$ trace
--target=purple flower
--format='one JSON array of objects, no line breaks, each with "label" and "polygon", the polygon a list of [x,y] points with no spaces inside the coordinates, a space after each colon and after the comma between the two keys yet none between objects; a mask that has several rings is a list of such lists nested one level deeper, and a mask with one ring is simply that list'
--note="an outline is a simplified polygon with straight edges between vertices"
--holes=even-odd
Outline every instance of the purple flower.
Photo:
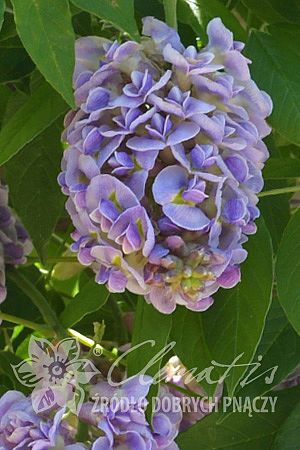
[{"label": "purple flower", "polygon": [[187,75],[191,76],[192,75],[202,74],[214,72],[225,67],[221,64],[211,64],[215,57],[214,53],[209,52],[205,52],[199,53],[194,46],[190,46],[185,49],[183,53],[180,52],[175,49],[168,43],[165,47],[163,51],[163,55],[165,60],[172,64],[178,69],[182,71]]},{"label": "purple flower", "polygon": [[7,293],[5,285],[5,264],[16,265],[22,264],[27,261],[25,256],[31,252],[33,247],[27,232],[17,217],[8,205],[8,187],[0,184],[0,303],[5,300]]},{"label": "purple flower", "polygon": [[[159,310],[164,313],[170,313],[174,311],[177,303],[184,305],[189,309],[197,311],[205,311],[213,302],[211,295],[218,290],[220,283],[220,279],[228,266],[232,257],[232,251],[225,252],[218,250],[213,252],[208,248],[192,243],[185,243],[183,239],[177,235],[173,235],[166,238],[163,245],[156,245],[153,250],[149,258],[149,262],[145,269],[146,283],[152,286],[150,291],[146,296],[146,300],[151,303]],[[233,285],[240,280],[235,278]]]},{"label": "purple flower", "polygon": [[34,450],[44,450],[52,448],[57,445],[70,450],[80,450],[85,448],[81,443],[72,444],[75,430],[72,430],[68,423],[62,420],[64,409],[59,410],[53,418],[49,417],[40,417],[35,414],[32,407],[31,399],[24,396],[21,392],[15,391],[7,391],[0,399],[0,448],[6,450],[19,448],[20,449],[30,448]]},{"label": "purple flower", "polygon": [[[171,406],[169,412],[164,412],[161,408],[161,400],[153,417],[153,429],[151,430],[145,415],[145,409],[148,403],[146,398],[152,381],[151,377],[147,376],[142,376],[142,381],[137,375],[122,382],[121,388],[115,388],[103,381],[91,387],[90,395],[92,400],[83,405],[79,414],[80,419],[92,425],[102,431],[103,436],[96,438],[92,446],[92,450],[105,449],[114,449],[129,448],[133,450],[148,449],[163,449],[176,450],[178,448],[174,441],[177,435],[182,416],[181,409],[173,412]],[[167,389],[161,387],[159,395],[160,400],[169,397],[169,404],[172,405],[172,401],[173,394],[169,393]]]},{"label": "purple flower", "polygon": [[208,24],[207,31],[209,39],[207,50],[215,54],[215,58],[213,61],[216,63],[222,63],[228,74],[232,75],[239,80],[248,80],[250,77],[248,66],[248,60],[239,53],[244,47],[244,43],[233,41],[233,35],[222,23],[220,18],[215,18]]},{"label": "purple flower", "polygon": [[194,46],[184,47],[177,32],[152,16],[143,19],[143,36],[141,44],[129,41],[122,44],[92,37],[79,39],[76,44],[76,61],[74,83],[77,110],[67,114],[63,138],[69,145],[64,154],[59,182],[64,193],[69,196],[66,206],[75,226],[73,250],[78,252],[79,261],[94,269],[97,283],[105,283],[111,292],[121,292],[125,289],[144,295],[160,312],[171,313],[178,303],[196,311],[204,311],[214,302],[212,296],[220,287],[230,288],[240,281],[240,265],[248,254],[242,247],[248,236],[256,231],[255,220],[259,215],[257,195],[263,187],[262,169],[269,153],[262,139],[271,131],[265,120],[272,110],[272,101],[251,79],[248,67],[250,61],[242,55],[243,44],[234,40],[231,33],[217,17],[207,25],[208,45],[199,51]]},{"label": "purple flower", "polygon": [[215,406],[219,401],[222,395],[223,385],[221,384],[216,385],[216,389],[213,397],[208,398],[207,394],[203,388],[182,363],[177,356],[172,356],[164,368],[166,380],[178,386],[186,389],[198,395],[198,401],[193,408],[185,408],[185,395],[175,388],[169,387],[170,393],[180,399],[180,405],[182,405],[183,412],[181,421],[179,431],[183,431],[191,426],[212,412]]},{"label": "purple flower", "polygon": [[163,88],[168,82],[172,74],[173,73],[169,70],[156,82],[155,83],[151,75],[146,68],[145,72],[135,71],[132,72],[131,77],[132,82],[124,86],[123,91],[123,95],[115,99],[114,106],[125,106],[136,107],[140,106],[146,102],[148,97],[154,92],[159,90]]},{"label": "purple flower", "polygon": [[167,44],[171,44],[173,48],[181,52],[185,49],[181,42],[178,33],[173,29],[164,23],[158,20],[153,17],[146,17],[142,20],[143,22],[143,35],[151,37],[158,51],[162,51]]},{"label": "purple flower", "polygon": [[152,188],[155,201],[162,206],[163,213],[176,225],[187,230],[201,230],[207,228],[210,222],[207,216],[203,213],[202,209],[197,207],[209,196],[205,192],[206,185],[205,181],[199,178],[195,175],[189,180],[187,172],[181,166],[174,165],[165,168],[158,174]]}]

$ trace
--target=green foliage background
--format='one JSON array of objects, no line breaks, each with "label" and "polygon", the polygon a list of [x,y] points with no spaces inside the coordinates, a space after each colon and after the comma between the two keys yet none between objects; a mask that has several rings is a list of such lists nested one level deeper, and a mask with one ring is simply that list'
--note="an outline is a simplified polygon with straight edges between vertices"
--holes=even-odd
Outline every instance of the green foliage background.
[{"label": "green foliage background", "polygon": [[[195,313],[179,307],[170,317],[162,315],[144,301],[129,293],[112,295],[102,286],[96,284],[89,269],[80,266],[68,250],[72,226],[63,208],[65,199],[56,181],[64,148],[60,139],[65,111],[75,106],[72,88],[75,39],[80,36],[99,35],[114,39],[130,38],[139,41],[142,17],[150,14],[164,20],[164,9],[160,0],[0,0],[0,151],[1,177],[9,184],[11,204],[31,235],[35,248],[26,267],[8,273],[8,297],[1,307],[2,312],[20,318],[20,324],[4,321],[0,328],[0,393],[13,388],[24,389],[16,380],[8,365],[27,357],[27,344],[31,333],[53,336],[53,331],[61,336],[71,327],[88,337],[94,337],[93,322],[104,322],[106,327],[102,343],[116,356],[120,346],[130,341],[135,345],[149,339],[156,339],[156,346],[146,345],[139,348],[127,361],[129,375],[135,374],[160,350],[170,341],[177,341],[169,356],[176,354],[189,369],[196,367],[198,372],[211,365],[212,360],[229,364],[242,352],[241,367],[235,368],[225,380],[225,392],[229,395],[257,397],[268,392],[300,364],[300,215],[297,196],[290,201],[293,194],[284,192],[297,184],[300,174],[300,4],[297,0],[177,0],[178,29],[185,44],[206,43],[205,28],[210,19],[217,16],[234,32],[235,38],[246,42],[245,54],[252,60],[251,73],[257,84],[271,95],[275,106],[269,122],[273,129],[272,135],[265,140],[271,154],[264,170],[265,190],[280,189],[281,195],[263,196],[260,203],[262,216],[258,224],[258,233],[250,238],[248,244],[249,257],[242,267],[242,282],[232,290],[219,290],[213,307],[204,313]],[[279,393],[276,413],[266,415],[254,413],[252,419],[246,414],[215,412],[178,436],[179,447],[188,450],[193,447],[208,449],[270,449],[283,450],[299,448],[300,436],[300,402],[299,387]],[[257,360],[258,354],[263,356],[260,373],[276,365],[278,370],[273,382],[267,386],[262,377],[245,388],[240,385],[248,364]],[[134,329],[125,325],[134,313],[135,317]],[[211,395],[215,389],[204,381],[203,385]],[[160,368],[158,364],[148,372],[152,375]],[[31,328],[24,325],[24,320],[31,320]],[[156,396],[155,388],[149,393]]]}]

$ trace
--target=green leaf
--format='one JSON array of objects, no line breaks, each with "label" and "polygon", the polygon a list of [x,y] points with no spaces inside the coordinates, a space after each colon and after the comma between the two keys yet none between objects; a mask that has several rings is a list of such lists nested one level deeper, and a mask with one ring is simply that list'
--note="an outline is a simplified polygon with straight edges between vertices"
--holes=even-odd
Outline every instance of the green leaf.
[{"label": "green leaf", "polygon": [[3,23],[4,19],[5,5],[6,7],[5,3],[5,0],[0,0],[0,30],[1,30]]},{"label": "green leaf", "polygon": [[8,48],[1,48],[0,57],[0,83],[12,82],[21,78],[29,74],[33,71],[35,66],[24,49],[19,47],[13,48],[12,46]]},{"label": "green leaf", "polygon": [[153,0],[150,2],[146,2],[143,0],[134,0],[134,5],[135,13],[139,12],[138,13],[141,18],[142,18],[146,16],[153,16],[160,20],[164,20],[164,8],[162,2],[159,0]]},{"label": "green leaf", "polygon": [[[298,160],[300,152],[300,147],[292,144],[287,144],[287,140],[285,143],[286,144],[281,144],[280,148],[280,152],[283,158],[284,157],[290,157],[295,158],[295,156]],[[279,140],[281,137],[282,136],[278,136]]]},{"label": "green leaf", "polygon": [[291,412],[288,412],[287,417],[277,435],[271,450],[293,450],[298,447],[300,440],[300,401]]},{"label": "green leaf", "polygon": [[[128,377],[135,375],[144,369],[146,369],[144,373],[153,377],[160,372],[164,355],[163,350],[167,344],[172,324],[172,316],[162,314],[158,311],[150,304],[148,304],[142,296],[139,296],[135,317],[134,329],[132,339],[131,348],[143,344],[128,354],[127,360],[127,373]],[[148,399],[157,396],[159,385],[158,383],[153,383],[150,388]],[[152,401],[150,400],[147,410],[148,419],[151,421],[152,415]]]},{"label": "green leaf", "polygon": [[[10,92],[9,99],[8,97],[7,102],[5,106],[5,110],[3,111],[2,128],[6,125],[6,124],[12,117],[17,111],[19,109],[28,101],[29,97],[29,96],[22,91],[18,90],[15,90],[8,88]],[[0,154],[1,156],[1,151]]]},{"label": "green leaf", "polygon": [[96,311],[104,305],[107,300],[109,296],[109,292],[104,285],[97,284],[93,278],[87,283],[86,283],[76,296],[68,304],[65,309],[60,316],[60,320],[65,328],[70,327],[74,325],[78,322],[89,313]]},{"label": "green leaf", "polygon": [[125,297],[124,292],[122,293],[117,293],[111,294],[109,300],[108,305],[111,310],[113,322],[113,332],[116,340],[119,344],[121,343],[126,344],[130,340],[128,334],[128,330],[124,322],[124,317],[122,314],[122,303],[124,303]]},{"label": "green leaf", "polygon": [[[141,295],[138,300],[135,316],[134,328],[132,340],[132,347],[133,347],[148,340],[153,340],[152,344],[149,343],[142,345],[128,355],[127,363],[128,365],[128,376],[132,376],[140,372],[159,351],[164,348],[168,340],[172,321],[172,315],[165,315],[156,310],[152,305],[147,303]],[[151,376],[155,375],[159,370],[161,363],[161,359],[149,367],[146,373]]]},{"label": "green leaf", "polygon": [[[2,312],[26,319],[38,323],[42,323],[43,319],[39,311],[30,298],[8,275],[6,280],[7,292],[7,296],[1,308]],[[41,276],[41,272],[33,265],[29,265],[18,269],[25,277],[33,283],[44,297],[46,297],[52,308],[57,313],[61,312],[63,308],[63,301],[59,295],[53,290],[45,289],[45,278]],[[4,321],[1,325],[12,329],[15,325],[9,322]]]},{"label": "green leaf", "polygon": [[0,126],[2,126],[3,119],[5,115],[7,104],[12,93],[12,91],[5,85],[1,85],[0,88]]},{"label": "green leaf", "polygon": [[[28,297],[24,295],[23,291],[12,281],[8,278],[6,281],[7,292],[7,296],[5,301],[1,307],[1,312],[17,316],[27,320],[34,321],[42,323],[41,315],[38,310],[33,304]],[[1,327],[13,328],[15,325],[9,322],[4,321],[1,325]]]},{"label": "green leaf", "polygon": [[75,33],[80,36],[91,36],[93,33],[91,25],[91,18],[90,14],[87,13],[82,11],[81,13],[75,14],[72,18],[72,22],[74,30]]},{"label": "green leaf", "polygon": [[[273,256],[271,239],[267,229],[262,219],[257,221],[258,230],[254,236],[249,236],[249,240],[245,245],[248,255],[247,259],[241,266],[241,283],[232,289],[220,290],[215,296],[215,305],[207,311],[207,318],[203,317],[204,330],[210,351],[215,360],[223,364],[230,364],[239,355],[244,355],[238,360],[238,364],[248,364],[252,359],[263,332],[265,319],[270,305],[273,282]],[[245,367],[235,367],[225,381],[230,394],[234,392],[235,387],[245,371]]]},{"label": "green leaf", "polygon": [[17,30],[25,48],[39,69],[46,79],[64,98],[73,109],[75,107],[72,84],[75,56],[75,37],[71,21],[71,16],[67,0],[25,0],[12,0],[14,11]]},{"label": "green leaf", "polygon": [[[299,434],[294,434],[294,419],[299,415],[299,404],[300,386],[271,394],[267,397],[272,397],[274,402],[276,397],[275,411],[271,412],[271,404],[268,400],[268,413],[259,412],[259,413],[252,412],[252,417],[249,417],[248,412],[237,412],[229,417],[220,424],[217,424],[218,414],[214,413],[207,416],[185,431],[180,433],[176,441],[179,447],[183,449],[198,448],[194,446],[198,446],[201,441],[201,449],[206,450],[251,450],[256,449],[260,450],[271,449],[282,450],[298,448],[299,440]],[[290,430],[289,446],[276,447],[277,441],[282,442],[281,436],[286,435],[287,430]],[[262,400],[256,404],[258,408],[262,408]],[[296,436],[295,440],[291,439],[291,435]]]},{"label": "green leaf", "polygon": [[14,365],[20,364],[19,363],[23,360],[14,354],[10,352],[6,351],[0,351],[0,373],[8,376],[12,382],[14,386],[15,389],[20,391],[24,393],[25,395],[29,395],[30,393],[30,389],[25,386],[18,381],[15,375],[11,366],[11,364]]},{"label": "green leaf", "polygon": [[[260,210],[272,239],[274,252],[276,253],[283,233],[290,217],[290,194],[282,194],[271,197],[266,196],[260,199],[259,206]],[[266,163],[263,174],[265,179],[265,171],[268,171],[269,164],[271,165],[278,166],[282,160],[288,158],[281,158],[281,151],[275,144],[274,134],[271,134],[263,140],[267,146],[271,156],[269,160]],[[285,179],[266,179],[264,189],[269,190],[287,187],[289,180]]]},{"label": "green leaf", "polygon": [[[267,196],[260,199],[259,204],[259,208],[264,219],[266,225],[271,236],[274,252],[276,253],[282,237],[283,232],[290,218],[290,194],[280,194],[282,195],[271,196]],[[270,190],[280,188],[287,187],[287,182],[284,180],[265,180],[265,190]]]},{"label": "green leaf", "polygon": [[[176,345],[174,349],[175,353],[189,371],[196,368],[195,375],[199,374],[204,370],[212,365],[213,356],[210,352],[204,333],[203,326],[202,313],[193,312],[182,306],[178,306],[172,315],[173,317],[173,321],[171,333],[171,339],[175,341]],[[210,379],[216,382],[212,384],[207,382],[204,376],[206,372],[203,372],[203,380],[200,376],[199,382],[208,395],[213,395],[217,386],[218,374],[215,369],[211,374]]]},{"label": "green leaf", "polygon": [[[257,234],[250,237],[245,247],[248,251],[248,258],[241,266],[241,281],[236,287],[227,290],[221,289],[214,296],[215,303],[206,311],[201,313],[186,310],[179,312],[172,331],[172,339],[177,341],[176,353],[188,369],[197,368],[196,374],[213,365],[212,360],[223,365],[229,365],[240,356],[236,364],[249,364],[255,352],[263,331],[265,319],[270,303],[273,280],[272,246],[269,234],[264,224],[260,218]],[[230,396],[234,391],[236,386],[246,370],[246,366],[232,368],[226,378],[225,382]],[[219,376],[224,374],[226,368],[215,368],[210,375],[211,380],[218,380]],[[201,382],[207,391],[208,385]]]},{"label": "green leaf", "polygon": [[26,145],[22,152],[18,154],[6,164],[7,179],[10,189],[10,199],[17,213],[32,239],[37,251],[42,255],[44,246],[50,237],[62,210],[64,199],[56,180],[60,167],[60,163],[62,155],[62,146],[60,141],[61,129],[61,119],[50,126],[30,143]]},{"label": "green leaf", "polygon": [[300,32],[296,33],[292,25],[287,25],[284,29],[284,32],[280,26],[272,26],[272,36],[258,31],[252,31],[244,53],[252,60],[251,69],[251,73],[253,78],[261,89],[265,90],[272,98],[274,105],[273,112],[268,121],[276,130],[290,141],[298,145],[300,144],[300,36]]},{"label": "green leaf", "polygon": [[101,0],[101,2],[97,0],[72,0],[72,3],[84,10],[99,17],[104,20],[110,22],[122,31],[128,33],[130,37],[139,42],[140,38],[134,16],[134,7],[133,0]]},{"label": "green leaf", "polygon": [[32,335],[33,336],[34,336],[42,338],[46,337],[44,335],[36,331],[34,332],[29,332],[25,327],[22,332],[18,337],[17,342],[13,342],[16,349],[15,354],[22,359],[27,359],[30,357],[29,352],[29,343]]},{"label": "green leaf", "polygon": [[[179,0],[177,7],[178,20],[182,23],[191,27],[197,37],[200,37],[201,41],[204,42],[206,38],[206,33],[204,29],[200,24],[201,16],[197,12],[199,11],[196,9],[192,9],[190,4],[189,4],[184,0]],[[191,35],[188,43],[187,41],[187,45],[195,44],[194,39],[191,39]],[[180,33],[181,39],[183,34]]]},{"label": "green leaf", "polygon": [[263,173],[264,179],[270,179],[295,178],[300,177],[300,160],[293,158],[270,158],[266,163]]},{"label": "green leaf", "polygon": [[165,16],[165,21],[169,26],[174,28],[177,29],[177,0],[163,0]]},{"label": "green leaf", "polygon": [[300,333],[300,242],[299,238],[300,228],[300,209],[298,209],[289,222],[284,232],[277,256],[276,271],[278,294],[280,302],[290,322],[299,335]]},{"label": "green leaf", "polygon": [[10,378],[5,375],[0,375],[0,394],[1,398],[7,391],[14,389],[14,386]]},{"label": "green leaf", "polygon": [[28,100],[11,118],[2,129],[0,133],[0,166],[6,162],[27,144],[30,142],[39,134],[49,126],[63,113],[69,108],[59,94],[50,87],[49,83],[43,83]]},{"label": "green leaf", "polygon": [[221,1],[217,0],[186,0],[186,2],[189,6],[198,20],[202,28],[205,29],[207,25],[210,20],[216,17],[221,17],[223,22],[225,26],[229,28],[234,34],[235,39],[245,41],[247,38],[247,34],[246,30],[242,27],[239,21],[233,14],[233,13],[224,6]]},{"label": "green leaf", "polygon": [[[250,375],[250,369],[253,370],[254,366],[250,366],[243,378],[245,385],[238,390],[235,395],[244,399],[247,397],[254,398],[262,395],[269,391],[276,386],[291,373],[293,372],[300,362],[300,338],[289,323],[282,308],[279,303],[277,298],[274,298],[271,307],[267,316],[265,328],[260,342],[255,355],[253,359],[252,364],[260,363]],[[228,408],[226,414],[232,413],[232,407],[229,413]]]},{"label": "green leaf", "polygon": [[11,38],[17,34],[13,14],[5,11],[4,16],[4,23],[2,24],[2,28],[0,32],[0,41],[3,41],[7,39]]},{"label": "green leaf", "polygon": [[[300,338],[289,323],[276,297],[272,303],[270,310],[267,316],[266,323],[262,338],[255,355],[252,361],[257,362],[259,354],[262,356],[261,365],[259,369],[250,376],[248,384],[238,392],[238,395],[255,397],[255,396],[264,394],[280,383],[290,373],[296,368],[300,361]],[[268,369],[278,366],[273,379],[270,383],[266,383],[265,376],[270,376],[272,371]],[[267,370],[266,374],[253,381],[252,380]]]},{"label": "green leaf", "polygon": [[285,22],[283,21],[294,22],[300,24],[300,6],[298,0],[284,0],[286,1],[278,0],[242,0],[245,6],[246,6],[252,11],[254,15],[258,17],[264,22],[272,23]]}]

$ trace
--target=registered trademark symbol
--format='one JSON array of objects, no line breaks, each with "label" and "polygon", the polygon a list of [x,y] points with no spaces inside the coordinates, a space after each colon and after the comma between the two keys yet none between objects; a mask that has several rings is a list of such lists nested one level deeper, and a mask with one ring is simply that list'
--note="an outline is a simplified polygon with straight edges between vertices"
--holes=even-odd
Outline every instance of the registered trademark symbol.
[{"label": "registered trademark symbol", "polygon": [[97,356],[101,356],[103,352],[101,348],[97,347],[96,346],[93,350],[94,355]]}]

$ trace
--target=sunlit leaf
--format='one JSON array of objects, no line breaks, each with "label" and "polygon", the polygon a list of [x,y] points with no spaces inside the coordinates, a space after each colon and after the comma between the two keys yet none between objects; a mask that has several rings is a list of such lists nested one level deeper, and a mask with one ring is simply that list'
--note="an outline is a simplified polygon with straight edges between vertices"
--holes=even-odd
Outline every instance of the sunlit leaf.
[{"label": "sunlit leaf", "polygon": [[75,37],[71,21],[71,16],[67,0],[24,0],[12,0],[14,8],[15,18],[18,33],[28,53],[46,79],[64,98],[68,102],[70,106],[75,108],[72,86],[72,79],[74,67],[75,55]]},{"label": "sunlit leaf", "polygon": [[130,37],[136,40],[140,39],[134,16],[133,0],[101,0],[101,3],[97,0],[72,0],[72,4],[73,3],[80,8],[93,14],[97,16],[106,21],[110,22],[122,31],[128,33]]},{"label": "sunlit leaf", "polygon": [[290,322],[299,335],[300,333],[300,242],[299,238],[300,228],[300,208],[290,220],[288,225],[285,231],[278,251],[276,267],[276,271],[278,294],[280,302]]}]

